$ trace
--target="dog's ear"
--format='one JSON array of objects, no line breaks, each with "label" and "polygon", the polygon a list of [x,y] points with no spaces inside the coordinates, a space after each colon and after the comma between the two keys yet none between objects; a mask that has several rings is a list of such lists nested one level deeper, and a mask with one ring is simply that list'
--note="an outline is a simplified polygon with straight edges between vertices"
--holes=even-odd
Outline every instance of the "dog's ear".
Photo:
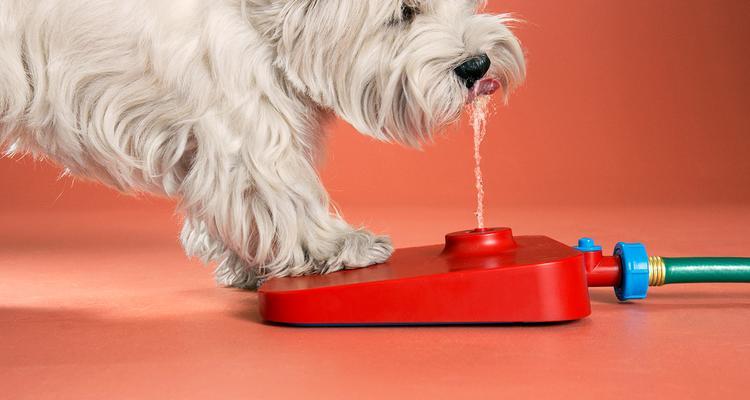
[{"label": "dog's ear", "polygon": [[241,5],[241,12],[244,17],[261,35],[265,39],[273,42],[277,41],[282,12],[285,6],[289,1],[282,0],[278,1],[270,0],[264,1],[242,0]]},{"label": "dog's ear", "polygon": [[252,0],[244,0],[242,3],[242,13],[261,35],[265,39],[275,46],[282,40],[282,35],[284,31],[296,29],[302,25],[302,22],[310,9],[318,0],[268,0],[264,1]]}]

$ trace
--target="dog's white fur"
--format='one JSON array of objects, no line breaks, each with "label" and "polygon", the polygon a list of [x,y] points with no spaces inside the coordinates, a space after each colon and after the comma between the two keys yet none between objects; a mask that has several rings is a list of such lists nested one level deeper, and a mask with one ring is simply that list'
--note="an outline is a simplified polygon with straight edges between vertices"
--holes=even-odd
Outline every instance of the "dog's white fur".
[{"label": "dog's white fur", "polygon": [[217,277],[222,284],[252,288],[265,277],[331,272],[349,267],[362,267],[386,260],[393,250],[389,239],[349,225],[329,207],[329,199],[314,169],[323,141],[323,125],[330,114],[339,116],[368,136],[415,146],[460,115],[468,91],[452,70],[472,55],[487,53],[493,64],[488,74],[501,81],[505,94],[524,78],[525,66],[520,44],[506,26],[510,18],[477,13],[481,0],[405,0],[415,18],[407,20],[401,0],[4,0],[0,2],[0,144],[11,153],[30,153],[51,158],[73,174],[98,180],[127,192],[152,192],[177,197],[185,219],[181,239],[188,254],[219,262]]}]

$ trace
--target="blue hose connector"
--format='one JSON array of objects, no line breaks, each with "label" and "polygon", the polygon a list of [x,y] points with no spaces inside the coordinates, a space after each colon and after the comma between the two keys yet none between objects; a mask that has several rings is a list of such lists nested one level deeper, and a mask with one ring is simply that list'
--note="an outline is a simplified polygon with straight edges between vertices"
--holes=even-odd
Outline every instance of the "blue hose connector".
[{"label": "blue hose connector", "polygon": [[621,281],[619,286],[615,287],[615,294],[620,301],[646,298],[649,282],[648,256],[644,245],[640,243],[630,243],[618,242],[614,250],[614,255],[620,258],[621,266]]}]

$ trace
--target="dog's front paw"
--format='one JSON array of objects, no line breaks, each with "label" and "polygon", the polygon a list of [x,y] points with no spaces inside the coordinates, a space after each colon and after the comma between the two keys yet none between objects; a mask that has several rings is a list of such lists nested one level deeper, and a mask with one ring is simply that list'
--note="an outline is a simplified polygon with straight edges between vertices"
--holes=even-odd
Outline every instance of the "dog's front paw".
[{"label": "dog's front paw", "polygon": [[377,236],[366,230],[355,230],[348,233],[342,238],[338,254],[328,260],[325,264],[324,273],[345,269],[360,268],[384,262],[388,259],[393,252],[393,246],[389,237],[385,236]]}]

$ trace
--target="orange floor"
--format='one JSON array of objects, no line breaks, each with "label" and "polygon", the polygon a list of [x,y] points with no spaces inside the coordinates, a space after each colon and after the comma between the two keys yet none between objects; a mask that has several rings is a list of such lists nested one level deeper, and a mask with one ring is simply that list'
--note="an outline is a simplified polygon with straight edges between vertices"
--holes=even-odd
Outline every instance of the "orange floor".
[{"label": "orange floor", "polygon": [[[750,284],[676,286],[653,289],[648,300],[618,305],[610,289],[591,290],[593,314],[583,321],[558,325],[481,327],[295,328],[264,325],[258,317],[256,293],[215,287],[210,269],[185,259],[176,241],[177,221],[167,210],[58,213],[0,213],[0,398],[17,399],[73,398],[77,399],[148,398],[210,399],[221,398],[432,398],[542,398],[567,396],[578,399],[640,398],[642,393],[654,398],[742,398],[750,388]],[[611,209],[547,208],[489,210],[493,220],[505,220],[518,234],[543,233],[570,243],[581,234],[595,236],[609,250],[616,240],[642,240],[653,254],[665,255],[750,255],[750,207],[609,208]],[[444,231],[467,227],[472,222],[464,209],[375,209],[346,210],[351,220],[365,222],[379,231],[391,233],[398,245],[405,246],[439,242]]]}]

